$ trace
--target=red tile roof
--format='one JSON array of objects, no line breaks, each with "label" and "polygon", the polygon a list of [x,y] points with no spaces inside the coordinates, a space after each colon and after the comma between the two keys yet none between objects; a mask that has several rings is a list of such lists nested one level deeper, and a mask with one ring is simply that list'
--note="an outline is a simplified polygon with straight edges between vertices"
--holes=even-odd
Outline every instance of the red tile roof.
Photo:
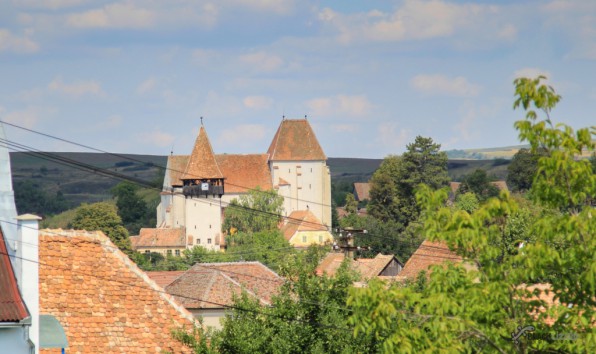
[{"label": "red tile roof", "polygon": [[253,189],[259,187],[263,190],[271,190],[272,186],[271,175],[268,163],[268,154],[252,154],[244,155],[234,154],[230,155],[226,154],[217,154],[215,157],[221,171],[226,179],[225,184],[225,193],[246,193],[249,189]]},{"label": "red tile roof", "polygon": [[356,182],[358,183],[354,183],[354,191],[356,196],[356,200],[358,201],[369,200],[370,198],[370,183],[360,183]]},{"label": "red tile roof", "polygon": [[241,293],[243,289],[254,297],[259,299],[263,304],[270,304],[272,295],[276,294],[284,279],[259,262],[228,262],[226,263],[198,263],[166,287],[167,292],[177,298],[179,302],[187,308],[222,308],[233,304],[233,296]]},{"label": "red tile roof", "polygon": [[[65,330],[69,345],[68,352],[77,353],[138,353],[159,352],[188,353],[192,351],[172,337],[170,330],[184,327],[188,329],[194,324],[194,317],[172,297],[166,293],[142,271],[101,232],[50,230],[40,230],[39,241],[40,265],[39,269],[40,313],[54,315],[59,321]],[[41,350],[46,353],[52,350]]]},{"label": "red tile roof", "polygon": [[327,229],[317,217],[309,210],[296,210],[291,213],[286,219],[286,224],[282,227],[281,231],[284,235],[285,239],[289,241],[297,232],[302,231],[327,231]]},{"label": "red tile roof", "polygon": [[[393,260],[396,257],[392,255],[383,255],[380,253],[373,258],[361,258],[351,261],[350,267],[358,272],[361,276],[363,280],[368,280],[374,277],[379,277],[383,271]],[[345,253],[329,253],[320,263],[316,270],[316,274],[319,275],[327,274],[329,276],[334,276],[341,265],[345,258]]]},{"label": "red tile roof", "polygon": [[180,187],[184,185],[181,178],[187,166],[190,155],[169,155],[167,165],[168,169],[166,172],[167,175],[169,175],[169,179],[171,186],[175,186]]},{"label": "red tile roof", "polygon": [[0,227],[0,323],[5,322],[18,322],[30,316],[25,304],[19,291],[16,279],[5,241],[2,229]]},{"label": "red tile roof", "polygon": [[133,248],[136,249],[140,247],[154,247],[158,248],[163,247],[186,247],[186,241],[185,228],[140,228],[140,235],[130,237]]},{"label": "red tile roof", "polygon": [[448,262],[458,263],[462,262],[462,258],[452,251],[449,248],[444,242],[433,242],[426,240],[424,240],[417,250],[412,255],[405,265],[403,269],[399,275],[408,278],[416,278],[421,271],[425,271],[429,272],[429,267],[433,265],[439,265]]},{"label": "red tile roof", "polygon": [[271,161],[317,160],[325,160],[327,159],[307,119],[283,119],[268,150]]},{"label": "red tile roof", "polygon": [[163,288],[170,284],[180,276],[186,272],[184,271],[147,271],[146,274],[154,281]]},{"label": "red tile roof", "polygon": [[191,179],[208,179],[215,178],[213,179],[223,178],[223,175],[218,165],[211,145],[206,132],[202,125],[197,138],[184,173],[181,178],[182,180]]}]

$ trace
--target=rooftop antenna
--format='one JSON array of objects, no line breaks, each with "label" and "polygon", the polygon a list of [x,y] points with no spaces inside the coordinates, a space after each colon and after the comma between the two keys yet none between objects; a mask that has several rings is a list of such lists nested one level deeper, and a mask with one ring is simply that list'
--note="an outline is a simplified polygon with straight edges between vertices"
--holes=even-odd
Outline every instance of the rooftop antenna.
[{"label": "rooftop antenna", "polygon": [[172,145],[171,150],[171,156],[173,156],[173,151],[174,145]]},{"label": "rooftop antenna", "polygon": [[203,118],[201,115],[200,120],[201,122],[201,126],[203,126]]}]

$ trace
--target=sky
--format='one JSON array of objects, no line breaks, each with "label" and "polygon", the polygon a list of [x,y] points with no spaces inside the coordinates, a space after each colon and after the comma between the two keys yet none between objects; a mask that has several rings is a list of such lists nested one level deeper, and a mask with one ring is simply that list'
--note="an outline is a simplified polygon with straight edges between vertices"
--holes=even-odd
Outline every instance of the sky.
[{"label": "sky", "polygon": [[[250,0],[132,0],[116,1],[66,0],[0,0],[0,120],[114,153],[163,155],[190,154],[202,117],[215,153],[265,153],[282,118],[308,118],[327,157],[383,158],[389,154],[400,154],[417,135],[433,138],[444,150],[506,146],[520,144],[513,123],[525,115],[512,109],[515,77],[547,75],[548,81],[563,98],[552,114],[553,120],[578,128],[596,125],[596,1],[581,0],[525,1],[493,0],[462,1]],[[89,151],[79,147],[6,126],[7,139],[42,151]]]}]

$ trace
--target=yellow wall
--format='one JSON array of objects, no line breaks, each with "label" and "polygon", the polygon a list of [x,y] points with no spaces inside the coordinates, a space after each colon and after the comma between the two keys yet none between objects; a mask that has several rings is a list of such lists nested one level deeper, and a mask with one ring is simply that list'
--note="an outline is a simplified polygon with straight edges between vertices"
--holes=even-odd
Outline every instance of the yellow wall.
[{"label": "yellow wall", "polygon": [[297,231],[294,235],[289,242],[292,246],[297,247],[307,247],[314,243],[315,244],[324,244],[333,242],[333,236],[327,231]]}]

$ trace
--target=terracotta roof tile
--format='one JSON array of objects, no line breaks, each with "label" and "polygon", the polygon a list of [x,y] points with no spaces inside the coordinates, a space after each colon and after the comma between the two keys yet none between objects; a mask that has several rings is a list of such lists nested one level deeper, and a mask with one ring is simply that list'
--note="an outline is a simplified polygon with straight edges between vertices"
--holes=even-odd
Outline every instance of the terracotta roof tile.
[{"label": "terracotta roof tile", "polygon": [[317,217],[309,210],[296,210],[291,213],[286,219],[286,223],[281,230],[286,240],[290,240],[294,236],[296,232],[303,231],[327,231],[327,229]]},{"label": "terracotta roof tile", "polygon": [[[368,280],[374,277],[379,277],[383,271],[396,256],[390,255],[383,255],[380,253],[373,258],[360,258],[351,261],[350,267],[358,272],[364,280]],[[341,265],[345,258],[345,253],[329,253],[320,263],[316,270],[317,275],[327,274],[329,276],[334,276]]]},{"label": "terracotta roof tile", "polygon": [[0,323],[5,322],[17,322],[29,317],[29,313],[19,290],[14,272],[7,249],[3,232],[0,226]]},{"label": "terracotta roof tile", "polygon": [[307,119],[283,119],[268,150],[271,161],[317,160],[325,160],[327,159]]},{"label": "terracotta roof tile", "polygon": [[197,138],[184,173],[181,178],[182,180],[191,179],[200,179],[223,178],[223,175],[218,165],[206,132],[202,125]]},{"label": "terracotta roof tile", "polygon": [[354,191],[356,196],[356,200],[361,201],[370,199],[370,183],[360,183],[356,182],[358,183],[354,183]]},{"label": "terracotta roof tile", "polygon": [[184,228],[141,228],[139,236],[134,236],[130,237],[133,248],[144,247],[185,247],[187,241]]},{"label": "terracotta roof tile", "polygon": [[245,155],[231,154],[217,154],[215,157],[221,171],[226,179],[225,184],[225,193],[246,193],[249,189],[253,189],[259,187],[263,190],[272,190],[271,174],[269,168],[267,154],[251,154]]},{"label": "terracotta roof tile", "polygon": [[190,157],[190,155],[170,155],[168,157],[166,175],[166,180],[169,176],[169,180],[170,186],[174,186],[178,187],[183,186],[183,182],[181,178],[184,173]]},{"label": "terracotta roof tile", "polygon": [[[40,265],[39,269],[40,313],[54,315],[59,321],[65,330],[69,345],[66,352],[73,353],[142,353],[167,351],[177,353],[191,353],[190,349],[171,337],[170,330],[183,327],[190,328],[194,322],[192,315],[171,296],[167,294],[125,255],[101,232],[50,230],[40,230],[39,239],[39,249]],[[52,350],[41,350],[43,354]]]},{"label": "terracotta roof tile", "polygon": [[146,274],[154,281],[163,288],[170,284],[180,276],[186,272],[184,271],[147,271]]},{"label": "terracotta roof tile", "polygon": [[439,265],[448,262],[458,263],[462,262],[462,258],[449,249],[449,248],[444,242],[433,242],[426,240],[424,240],[417,250],[412,255],[405,265],[403,269],[399,275],[408,278],[416,278],[421,271],[429,271],[429,267],[433,265]]},{"label": "terracotta roof tile", "polygon": [[243,289],[265,304],[270,304],[272,295],[277,293],[279,288],[283,283],[283,279],[274,272],[259,262],[229,262],[225,263],[198,263],[166,287],[166,291],[174,296],[187,308],[220,308],[233,305],[233,295],[239,295]]}]

